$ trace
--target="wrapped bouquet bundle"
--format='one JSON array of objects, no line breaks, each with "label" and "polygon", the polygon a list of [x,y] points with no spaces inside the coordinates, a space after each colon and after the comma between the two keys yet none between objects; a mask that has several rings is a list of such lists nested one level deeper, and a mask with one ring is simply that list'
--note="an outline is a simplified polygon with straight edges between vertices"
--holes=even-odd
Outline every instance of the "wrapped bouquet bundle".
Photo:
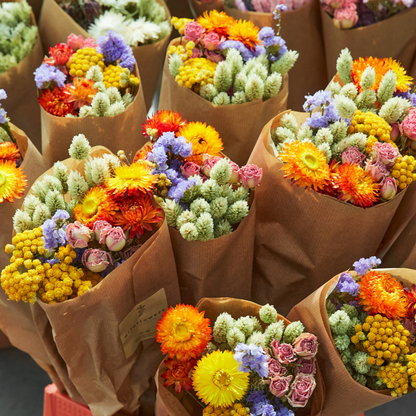
[{"label": "wrapped bouquet bundle", "polygon": [[301,321],[290,322],[277,313],[274,307],[268,304],[262,307],[249,301],[229,298],[202,298],[196,307],[181,304],[167,310],[158,324],[156,338],[167,358],[159,367],[157,376],[158,396],[157,416],[168,414],[172,416],[227,415],[281,416],[308,415],[319,415],[324,402],[324,386],[316,360],[319,338],[306,331]]},{"label": "wrapped bouquet bundle", "polygon": [[42,46],[32,11],[26,0],[19,2],[0,2],[0,88],[9,92],[5,105],[10,116],[16,125],[23,129],[35,145],[40,149],[40,128],[39,109],[36,100],[36,91],[30,79],[34,71],[42,58]]},{"label": "wrapped bouquet bundle", "polygon": [[141,125],[145,120],[146,114],[142,88],[135,59],[129,46],[124,42],[122,37],[110,31],[108,35],[99,38],[97,43],[91,38],[85,39],[81,36],[70,35],[67,41],[49,49],[49,56],[44,59],[42,65],[34,72],[41,110],[42,134],[42,151],[47,162],[51,164],[60,159],[64,158],[73,136],[82,132],[88,135],[93,145],[103,144],[115,153],[121,148],[129,155],[136,151],[144,142],[140,133]]},{"label": "wrapped bouquet bundle", "polygon": [[[241,168],[222,154],[223,143],[218,133],[213,127],[200,122],[185,122],[177,112],[160,111],[149,119],[144,127],[144,133],[150,136],[153,143],[145,147],[136,157],[146,159],[154,165],[154,171],[161,179],[155,190],[156,199],[164,210],[170,233],[178,272],[182,301],[195,305],[199,299],[205,296],[226,296],[236,294],[243,298],[249,298],[251,292],[255,215],[254,188],[261,182],[262,170],[253,165],[248,165]],[[238,264],[233,260],[239,258]]]},{"label": "wrapped bouquet bundle", "polygon": [[416,63],[415,56],[416,48],[414,24],[416,17],[416,2],[409,0],[366,1],[362,0],[355,1],[345,0],[337,1],[323,0],[321,13],[328,77],[331,77],[332,62],[336,59],[339,50],[344,47],[348,47],[354,57],[379,56],[389,56],[400,61],[412,76],[416,78]]},{"label": "wrapped bouquet bundle", "polygon": [[[0,215],[2,222],[0,236],[0,246],[4,248],[12,234],[12,224],[11,219],[16,211],[21,205],[23,201],[21,198],[25,195],[30,187],[41,173],[44,172],[47,166],[39,152],[24,132],[11,123],[7,114],[0,104],[0,205]],[[0,268],[5,267],[9,261],[6,253],[0,252]],[[5,100],[8,96],[4,90],[0,89],[0,100]]]},{"label": "wrapped bouquet bundle", "polygon": [[[274,13],[277,6],[283,10],[280,35],[286,41],[287,46],[299,52],[299,59],[297,64],[290,73],[290,93],[288,99],[288,108],[300,111],[303,103],[305,94],[324,88],[327,82],[327,74],[321,23],[319,0],[268,0],[264,1],[254,0],[223,0],[225,12],[236,19],[242,19],[249,20],[261,28],[265,26],[274,27]],[[304,74],[307,67],[307,76]]]},{"label": "wrapped bouquet bundle", "polygon": [[5,250],[11,254],[10,263],[1,273],[1,286],[12,302],[0,303],[2,327],[14,345],[24,350],[41,363],[61,389],[65,389],[74,400],[89,405],[94,416],[110,416],[122,409],[129,414],[138,410],[146,390],[153,390],[153,376],[161,359],[154,338],[157,321],[169,305],[178,303],[180,297],[174,258],[167,225],[160,208],[153,206],[152,191],[158,180],[148,162],[140,161],[129,164],[124,152],[119,152],[119,158],[103,147],[91,148],[83,135],[75,136],[69,151],[71,158],[57,163],[36,181],[24,202],[22,210],[18,210],[13,218],[15,234]]},{"label": "wrapped bouquet bundle", "polygon": [[416,271],[407,269],[395,269],[373,270],[382,262],[374,256],[368,259],[362,258],[354,264],[355,272],[345,272],[336,276],[292,309],[287,318],[302,320],[309,330],[317,335],[320,343],[320,353],[317,358],[324,377],[326,389],[325,405],[321,415],[357,416],[364,411],[388,402],[413,390],[416,385],[415,303]]},{"label": "wrapped bouquet bundle", "polygon": [[[324,283],[325,273],[335,274],[337,267],[346,267],[361,254],[370,255],[376,252],[409,184],[416,178],[414,171],[416,165],[408,139],[397,140],[394,125],[407,117],[412,107],[413,97],[408,91],[410,80],[396,62],[387,59],[392,68],[380,71],[377,61],[353,61],[348,50],[343,50],[337,63],[340,80],[331,82],[327,89],[307,98],[303,109],[311,114],[286,112],[276,117],[265,127],[249,161],[264,169],[264,177],[257,202],[256,243],[253,278],[258,282],[253,288],[253,299],[263,303],[273,293],[272,301],[285,313],[300,300],[311,293]],[[354,234],[349,230],[354,223]],[[323,253],[331,252],[330,258]]]},{"label": "wrapped bouquet bundle", "polygon": [[283,39],[275,34],[272,28],[266,27],[260,30],[250,21],[238,21],[222,12],[214,10],[195,20],[173,18],[172,22],[183,36],[183,42],[179,39],[173,40],[168,49],[168,58],[165,63],[159,108],[182,112],[189,121],[197,121],[203,112],[205,122],[216,128],[225,142],[228,156],[238,164],[245,164],[263,125],[277,112],[286,109],[288,90],[288,73],[297,60],[297,52],[288,50]]},{"label": "wrapped bouquet bundle", "polygon": [[44,48],[53,46],[59,43],[66,42],[67,36],[72,33],[77,33],[86,38],[91,36],[96,39],[107,34],[109,30],[121,35],[126,43],[131,46],[140,71],[144,96],[147,109],[150,108],[157,85],[171,31],[169,10],[163,0],[133,0],[125,3],[109,0],[76,1],[70,0],[45,0],[45,6],[42,11],[40,23],[40,28]]}]

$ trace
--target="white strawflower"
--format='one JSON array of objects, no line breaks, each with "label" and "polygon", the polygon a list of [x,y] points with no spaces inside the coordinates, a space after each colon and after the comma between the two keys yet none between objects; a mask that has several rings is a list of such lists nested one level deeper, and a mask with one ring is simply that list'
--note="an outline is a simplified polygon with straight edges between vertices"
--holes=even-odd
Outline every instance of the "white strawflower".
[{"label": "white strawflower", "polygon": [[108,10],[110,11],[106,11],[101,15],[95,19],[94,23],[89,26],[88,32],[91,36],[96,39],[101,36],[106,36],[110,30],[116,32],[124,37],[127,29],[127,24],[125,16],[113,10]]},{"label": "white strawflower", "polygon": [[147,21],[145,17],[141,17],[136,20],[126,22],[126,27],[123,36],[128,44],[131,46],[135,46],[152,41],[157,41],[161,33],[161,27],[158,25],[150,21]]}]

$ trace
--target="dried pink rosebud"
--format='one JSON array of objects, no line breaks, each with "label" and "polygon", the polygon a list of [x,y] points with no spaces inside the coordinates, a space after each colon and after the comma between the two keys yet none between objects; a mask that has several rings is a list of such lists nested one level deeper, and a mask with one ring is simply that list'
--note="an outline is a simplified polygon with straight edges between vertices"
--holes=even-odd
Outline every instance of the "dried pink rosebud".
[{"label": "dried pink rosebud", "polygon": [[66,233],[68,242],[72,248],[87,248],[88,244],[91,239],[91,230],[87,227],[83,225],[78,221],[75,222],[68,225]]},{"label": "dried pink rosebud", "polygon": [[111,257],[108,252],[98,249],[87,249],[83,254],[82,258],[82,262],[84,266],[93,272],[99,273],[105,270],[112,261]]},{"label": "dried pink rosebud", "polygon": [[393,199],[397,192],[397,186],[395,178],[387,177],[383,179],[383,180],[380,184],[381,188],[380,189],[380,195],[382,199],[387,200]]},{"label": "dried pink rosebud", "polygon": [[95,238],[100,244],[104,244],[107,233],[112,230],[112,225],[106,221],[104,220],[99,220],[95,222],[93,226],[93,230],[95,234]]},{"label": "dried pink rosebud", "polygon": [[124,247],[126,243],[126,237],[121,227],[114,227],[116,228],[112,228],[112,230],[107,233],[105,242],[107,246],[110,251],[119,251],[124,248]]},{"label": "dried pink rosebud", "polygon": [[261,168],[259,168],[255,165],[250,164],[242,167],[239,172],[239,177],[240,181],[242,181],[244,186],[247,188],[253,189],[260,184],[262,177],[263,172]]}]

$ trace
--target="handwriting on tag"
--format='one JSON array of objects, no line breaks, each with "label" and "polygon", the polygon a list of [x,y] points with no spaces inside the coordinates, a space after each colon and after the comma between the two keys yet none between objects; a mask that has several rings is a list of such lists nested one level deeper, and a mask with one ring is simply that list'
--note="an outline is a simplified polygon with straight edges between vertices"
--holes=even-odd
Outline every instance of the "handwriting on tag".
[{"label": "handwriting on tag", "polygon": [[120,336],[126,357],[128,358],[134,353],[141,342],[147,339],[154,338],[156,334],[156,326],[162,315],[166,310],[168,306],[165,290],[163,288],[154,294],[134,307],[133,309],[119,325]]}]

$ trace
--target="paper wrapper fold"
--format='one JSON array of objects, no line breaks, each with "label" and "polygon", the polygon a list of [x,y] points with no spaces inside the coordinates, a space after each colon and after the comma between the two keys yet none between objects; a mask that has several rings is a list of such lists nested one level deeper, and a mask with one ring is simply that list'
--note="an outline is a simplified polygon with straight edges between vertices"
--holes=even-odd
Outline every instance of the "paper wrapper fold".
[{"label": "paper wrapper fold", "polygon": [[207,241],[186,241],[176,229],[169,228],[178,273],[181,295],[181,301],[186,304],[195,305],[201,297],[216,296],[236,296],[249,299],[251,292],[255,221],[255,201],[251,207],[249,213],[232,233],[226,236]]},{"label": "paper wrapper fold", "polygon": [[91,146],[102,145],[108,148],[115,154],[120,150],[124,150],[128,158],[132,161],[135,153],[137,149],[143,146],[146,142],[142,134],[142,125],[146,119],[146,110],[141,86],[133,101],[124,112],[116,116],[110,117],[96,117],[74,118],[58,117],[50,114],[41,107],[42,141],[42,152],[45,159],[50,166],[56,161],[68,158],[68,150],[72,142],[73,137],[79,134],[84,134]]},{"label": "paper wrapper fold", "polygon": [[[39,26],[45,54],[48,52],[48,47],[53,47],[59,43],[66,43],[68,36],[72,33],[86,37],[91,36],[65,12],[58,5],[55,0],[44,0]],[[150,108],[154,94],[156,91],[159,78],[161,72],[167,44],[168,44],[170,35],[155,43],[136,47],[131,47],[139,68],[141,83],[147,110]],[[168,22],[170,22],[171,16],[168,8],[163,0],[156,0],[165,7]]]},{"label": "paper wrapper fold", "polygon": [[10,256],[4,252],[4,247],[11,242],[13,230],[13,217],[17,209],[21,207],[25,197],[29,191],[32,185],[40,175],[49,167],[46,163],[37,149],[25,133],[10,122],[11,129],[13,134],[16,139],[17,145],[23,157],[23,161],[20,167],[23,171],[26,177],[27,185],[23,196],[19,199],[15,198],[13,203],[7,202],[0,203],[0,272],[9,262]]},{"label": "paper wrapper fold", "polygon": [[[4,89],[9,97],[1,102],[11,121],[25,131],[33,144],[39,149],[41,148],[41,137],[40,114],[39,106],[36,93],[36,87],[33,72],[42,64],[43,55],[41,39],[38,33],[37,40],[30,54],[23,59],[19,64],[0,75],[0,89]],[[33,24],[35,24],[34,17]]]},{"label": "paper wrapper fold", "polygon": [[199,0],[189,0],[190,2],[191,8],[193,8],[194,13],[193,13],[195,18],[202,16],[205,11],[213,11],[211,10],[223,11],[224,8],[222,0],[216,0],[209,2],[202,2]]},{"label": "paper wrapper fold", "polygon": [[[341,275],[337,275],[298,304],[290,312],[287,318],[293,321],[300,320],[304,323],[308,330],[316,335],[319,341],[319,351],[317,358],[324,379],[326,390],[326,395],[324,407],[321,416],[359,416],[365,411],[384,404],[393,400],[388,390],[374,391],[356,382],[349,374],[341,360],[332,338],[325,304],[327,298]],[[416,283],[416,271],[407,269],[395,269],[387,271],[409,288]]]},{"label": "paper wrapper fold", "polygon": [[[180,303],[180,295],[174,257],[167,224],[163,222],[161,226],[130,258],[115,269],[98,285],[81,296],[59,304],[48,305],[39,300],[33,305],[7,301],[4,291],[0,290],[0,327],[9,337],[12,344],[30,354],[48,373],[61,391],[66,391],[73,400],[89,406],[94,416],[111,416],[120,411],[130,414],[136,413],[140,406],[140,414],[149,415],[154,414],[155,388],[154,375],[162,358],[159,347],[154,338],[143,340],[127,359],[120,336],[119,325],[136,306],[164,288],[168,306]],[[70,159],[63,162],[71,170],[82,171],[83,164]],[[91,157],[98,157],[110,151],[100,146],[92,149]],[[141,411],[146,404],[146,412]]]},{"label": "paper wrapper fold", "polygon": [[[290,78],[289,93],[287,108],[294,110],[302,111],[302,106],[305,101],[305,95],[312,94],[321,89],[325,88],[327,80],[327,76],[324,46],[321,25],[320,8],[320,4],[319,0],[311,0],[298,9],[290,11],[286,11],[282,13],[280,36],[285,40],[288,48],[299,52],[299,57],[293,68],[289,71]],[[244,11],[224,6],[225,12],[236,19],[243,19],[251,21],[260,28],[267,26],[276,29],[276,21],[273,17],[273,13],[264,13]]]},{"label": "paper wrapper fold", "polygon": [[[288,75],[284,76],[281,89],[277,96],[266,101],[258,100],[242,104],[235,104],[219,106],[214,105],[186,87],[179,87],[169,70],[168,60],[166,58],[163,73],[162,86],[159,106],[159,110],[172,110],[180,113],[189,122],[204,122],[214,127],[219,133],[229,158],[240,166],[245,164],[264,125],[275,115],[286,108],[288,93]],[[179,45],[179,39],[175,39],[169,45]]]},{"label": "paper wrapper fold", "polygon": [[[162,361],[159,367],[156,379],[158,392],[156,402],[156,416],[202,416],[202,407],[188,394],[182,391],[180,394],[176,394],[173,389],[164,387],[164,380],[160,377],[167,369]],[[227,312],[235,319],[248,315],[257,317],[259,319],[259,311],[262,306],[246,300],[224,297],[222,298],[202,298],[196,305],[200,312],[205,311],[205,318],[209,318],[212,326],[213,326],[218,316],[223,312]],[[304,416],[315,416],[319,415],[324,403],[325,389],[320,369],[317,363],[317,368],[316,379],[317,385],[312,396],[315,400],[310,400],[306,408],[297,410],[295,415]],[[291,322],[279,314],[277,320],[285,320],[285,327]],[[306,324],[307,331],[313,332]],[[278,305],[274,306],[279,310]]]},{"label": "paper wrapper fold", "polygon": [[336,62],[342,49],[347,47],[351,52],[353,59],[364,58],[371,56],[379,58],[391,57],[394,59],[399,60],[409,75],[416,78],[416,33],[414,24],[416,20],[416,8],[410,8],[399,13],[385,20],[368,26],[346,30],[341,30],[335,27],[332,19],[325,11],[321,10],[322,22],[322,29],[324,40],[328,77],[332,76],[336,69]]},{"label": "paper wrapper fold", "polygon": [[[263,169],[262,181],[256,192],[256,220],[253,277],[252,300],[262,304],[269,303],[278,306],[278,311],[285,314],[296,304],[320,287],[327,279],[341,269],[347,269],[360,257],[369,257],[375,254],[392,219],[405,193],[401,192],[393,199],[370,208],[364,209],[328,196],[291,185],[291,181],[284,178],[283,163],[275,157],[269,129],[278,127],[282,113],[269,122],[263,130],[248,163],[254,164]],[[307,114],[292,112],[300,125],[305,121]]]}]

